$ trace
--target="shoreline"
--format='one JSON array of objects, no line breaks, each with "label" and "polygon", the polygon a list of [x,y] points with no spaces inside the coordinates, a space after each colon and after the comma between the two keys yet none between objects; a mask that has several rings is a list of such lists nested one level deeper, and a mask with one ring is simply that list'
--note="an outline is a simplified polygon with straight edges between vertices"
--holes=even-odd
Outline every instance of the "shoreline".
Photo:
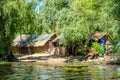
[{"label": "shoreline", "polygon": [[[15,54],[15,56],[17,59],[18,60],[13,62],[20,62],[25,63],[23,62],[27,63],[25,62],[32,63],[32,62],[42,65],[47,65],[47,66],[51,65],[55,65],[62,66],[62,65],[64,66],[69,64],[72,65],[79,65],[80,67],[81,63],[83,65],[89,64],[93,64],[97,65],[96,64],[115,65],[120,65],[120,56],[104,55],[106,56],[99,56],[96,58],[91,58],[93,59],[89,58],[85,59],[85,56],[75,56],[61,57],[57,57],[52,54],[38,53],[36,54]],[[8,61],[3,59],[3,61],[1,58],[0,62],[8,62]]]},{"label": "shoreline", "polygon": [[85,57],[81,56],[75,56],[61,57],[56,57],[52,55],[54,54],[33,54],[29,55],[25,55],[21,56],[16,55],[16,59],[17,58],[19,62],[36,62],[42,65],[58,65],[73,64],[85,63],[89,63],[104,64],[117,64],[115,65],[120,64],[116,62],[116,58],[112,56],[108,56],[100,57],[92,59],[87,59],[87,60],[83,58]]}]

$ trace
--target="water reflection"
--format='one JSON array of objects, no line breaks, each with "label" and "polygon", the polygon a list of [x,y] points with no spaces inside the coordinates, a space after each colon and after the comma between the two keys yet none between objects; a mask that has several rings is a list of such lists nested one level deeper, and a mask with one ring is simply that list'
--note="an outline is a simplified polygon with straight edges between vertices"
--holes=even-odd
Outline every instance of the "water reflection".
[{"label": "water reflection", "polygon": [[39,64],[33,63],[22,63],[18,62],[20,63],[8,63],[0,64],[0,80],[120,80],[120,66],[106,65],[96,65],[80,66],[63,66],[65,67],[57,66],[43,66]]},{"label": "water reflection", "polygon": [[0,79],[6,80],[7,78],[6,74],[7,75],[9,75],[14,73],[11,67],[13,65],[11,64],[0,64]]}]

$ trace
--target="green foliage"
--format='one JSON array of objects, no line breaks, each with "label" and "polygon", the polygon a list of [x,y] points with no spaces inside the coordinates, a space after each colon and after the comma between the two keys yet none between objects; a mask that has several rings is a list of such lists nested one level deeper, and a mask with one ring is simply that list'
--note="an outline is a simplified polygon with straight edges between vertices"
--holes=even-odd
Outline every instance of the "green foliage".
[{"label": "green foliage", "polygon": [[29,34],[36,33],[34,32],[35,28],[36,27],[32,27],[36,25],[34,25],[35,20],[36,16],[35,18],[34,6],[34,2],[32,2],[28,3],[23,0],[2,0],[0,3],[0,25],[1,23],[0,28],[0,50],[1,48],[0,52],[1,50],[0,54],[5,53],[7,53],[7,50],[6,49],[11,46],[12,41],[16,34]]},{"label": "green foliage", "polygon": [[92,49],[93,47],[96,51],[95,55],[96,54],[100,54],[101,52],[101,47],[99,43],[95,42],[93,43],[92,44]]},{"label": "green foliage", "polygon": [[74,30],[72,27],[70,28],[67,27],[63,29],[62,32],[64,36],[64,37],[61,42],[62,45],[67,46],[71,46],[77,44],[79,44],[83,38],[83,36],[80,32],[79,34],[79,29],[75,27]]},{"label": "green foliage", "polygon": [[23,0],[1,0],[0,3],[0,39],[3,41],[7,40],[10,44],[16,34],[34,34],[49,33],[53,33],[62,34],[64,37],[60,43],[61,44],[65,46],[69,46],[76,45],[76,44],[83,45],[82,42],[83,39],[88,39],[89,35],[93,32],[97,31],[101,31],[109,33],[112,37],[113,39],[113,43],[117,43],[120,39],[120,35],[119,37],[120,31],[120,23],[119,25],[120,19],[120,14],[119,16],[120,10],[120,5],[119,0],[73,0],[44,0],[43,2],[44,4],[42,10],[39,10],[41,11],[37,13],[34,11],[36,2],[31,1],[33,2],[26,2]]},{"label": "green foliage", "polygon": [[88,37],[88,31],[87,33],[86,27],[80,26],[77,24],[71,23],[71,25],[70,26],[66,26],[60,30],[60,34],[61,32],[64,37],[61,41],[61,44],[66,46],[70,46],[80,44],[78,45],[83,45],[83,42],[82,42],[84,38],[85,40],[87,35]]},{"label": "green foliage", "polygon": [[6,46],[6,44],[4,44],[1,40],[0,42],[0,54],[5,55],[6,53],[6,51],[4,50]]}]

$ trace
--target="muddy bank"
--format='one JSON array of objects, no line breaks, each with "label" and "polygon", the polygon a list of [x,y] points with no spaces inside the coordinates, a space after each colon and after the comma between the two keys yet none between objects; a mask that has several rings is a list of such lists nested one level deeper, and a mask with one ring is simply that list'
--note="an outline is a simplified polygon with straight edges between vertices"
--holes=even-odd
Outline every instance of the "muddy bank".
[{"label": "muddy bank", "polygon": [[86,59],[85,57],[81,56],[75,56],[61,57],[56,57],[52,55],[54,54],[33,54],[29,55],[16,55],[16,58],[21,62],[37,62],[44,65],[62,65],[71,63],[74,64],[85,63],[89,63],[104,64],[111,64],[109,63],[113,64],[114,63],[115,65],[116,59],[116,58],[112,56],[108,56],[98,57],[93,59],[89,58]]}]

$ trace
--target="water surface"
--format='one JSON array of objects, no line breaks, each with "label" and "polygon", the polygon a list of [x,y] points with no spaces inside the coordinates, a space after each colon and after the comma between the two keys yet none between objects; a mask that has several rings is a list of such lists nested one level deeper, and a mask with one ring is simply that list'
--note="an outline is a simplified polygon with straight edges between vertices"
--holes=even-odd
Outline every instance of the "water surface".
[{"label": "water surface", "polygon": [[72,66],[54,66],[42,65],[38,63],[32,63],[34,62],[30,63],[26,62],[25,63],[21,62],[11,63],[2,63],[1,61],[0,66],[0,80],[120,80],[120,66],[112,65],[98,65],[92,64],[85,66],[77,65],[79,66],[70,65]]}]

